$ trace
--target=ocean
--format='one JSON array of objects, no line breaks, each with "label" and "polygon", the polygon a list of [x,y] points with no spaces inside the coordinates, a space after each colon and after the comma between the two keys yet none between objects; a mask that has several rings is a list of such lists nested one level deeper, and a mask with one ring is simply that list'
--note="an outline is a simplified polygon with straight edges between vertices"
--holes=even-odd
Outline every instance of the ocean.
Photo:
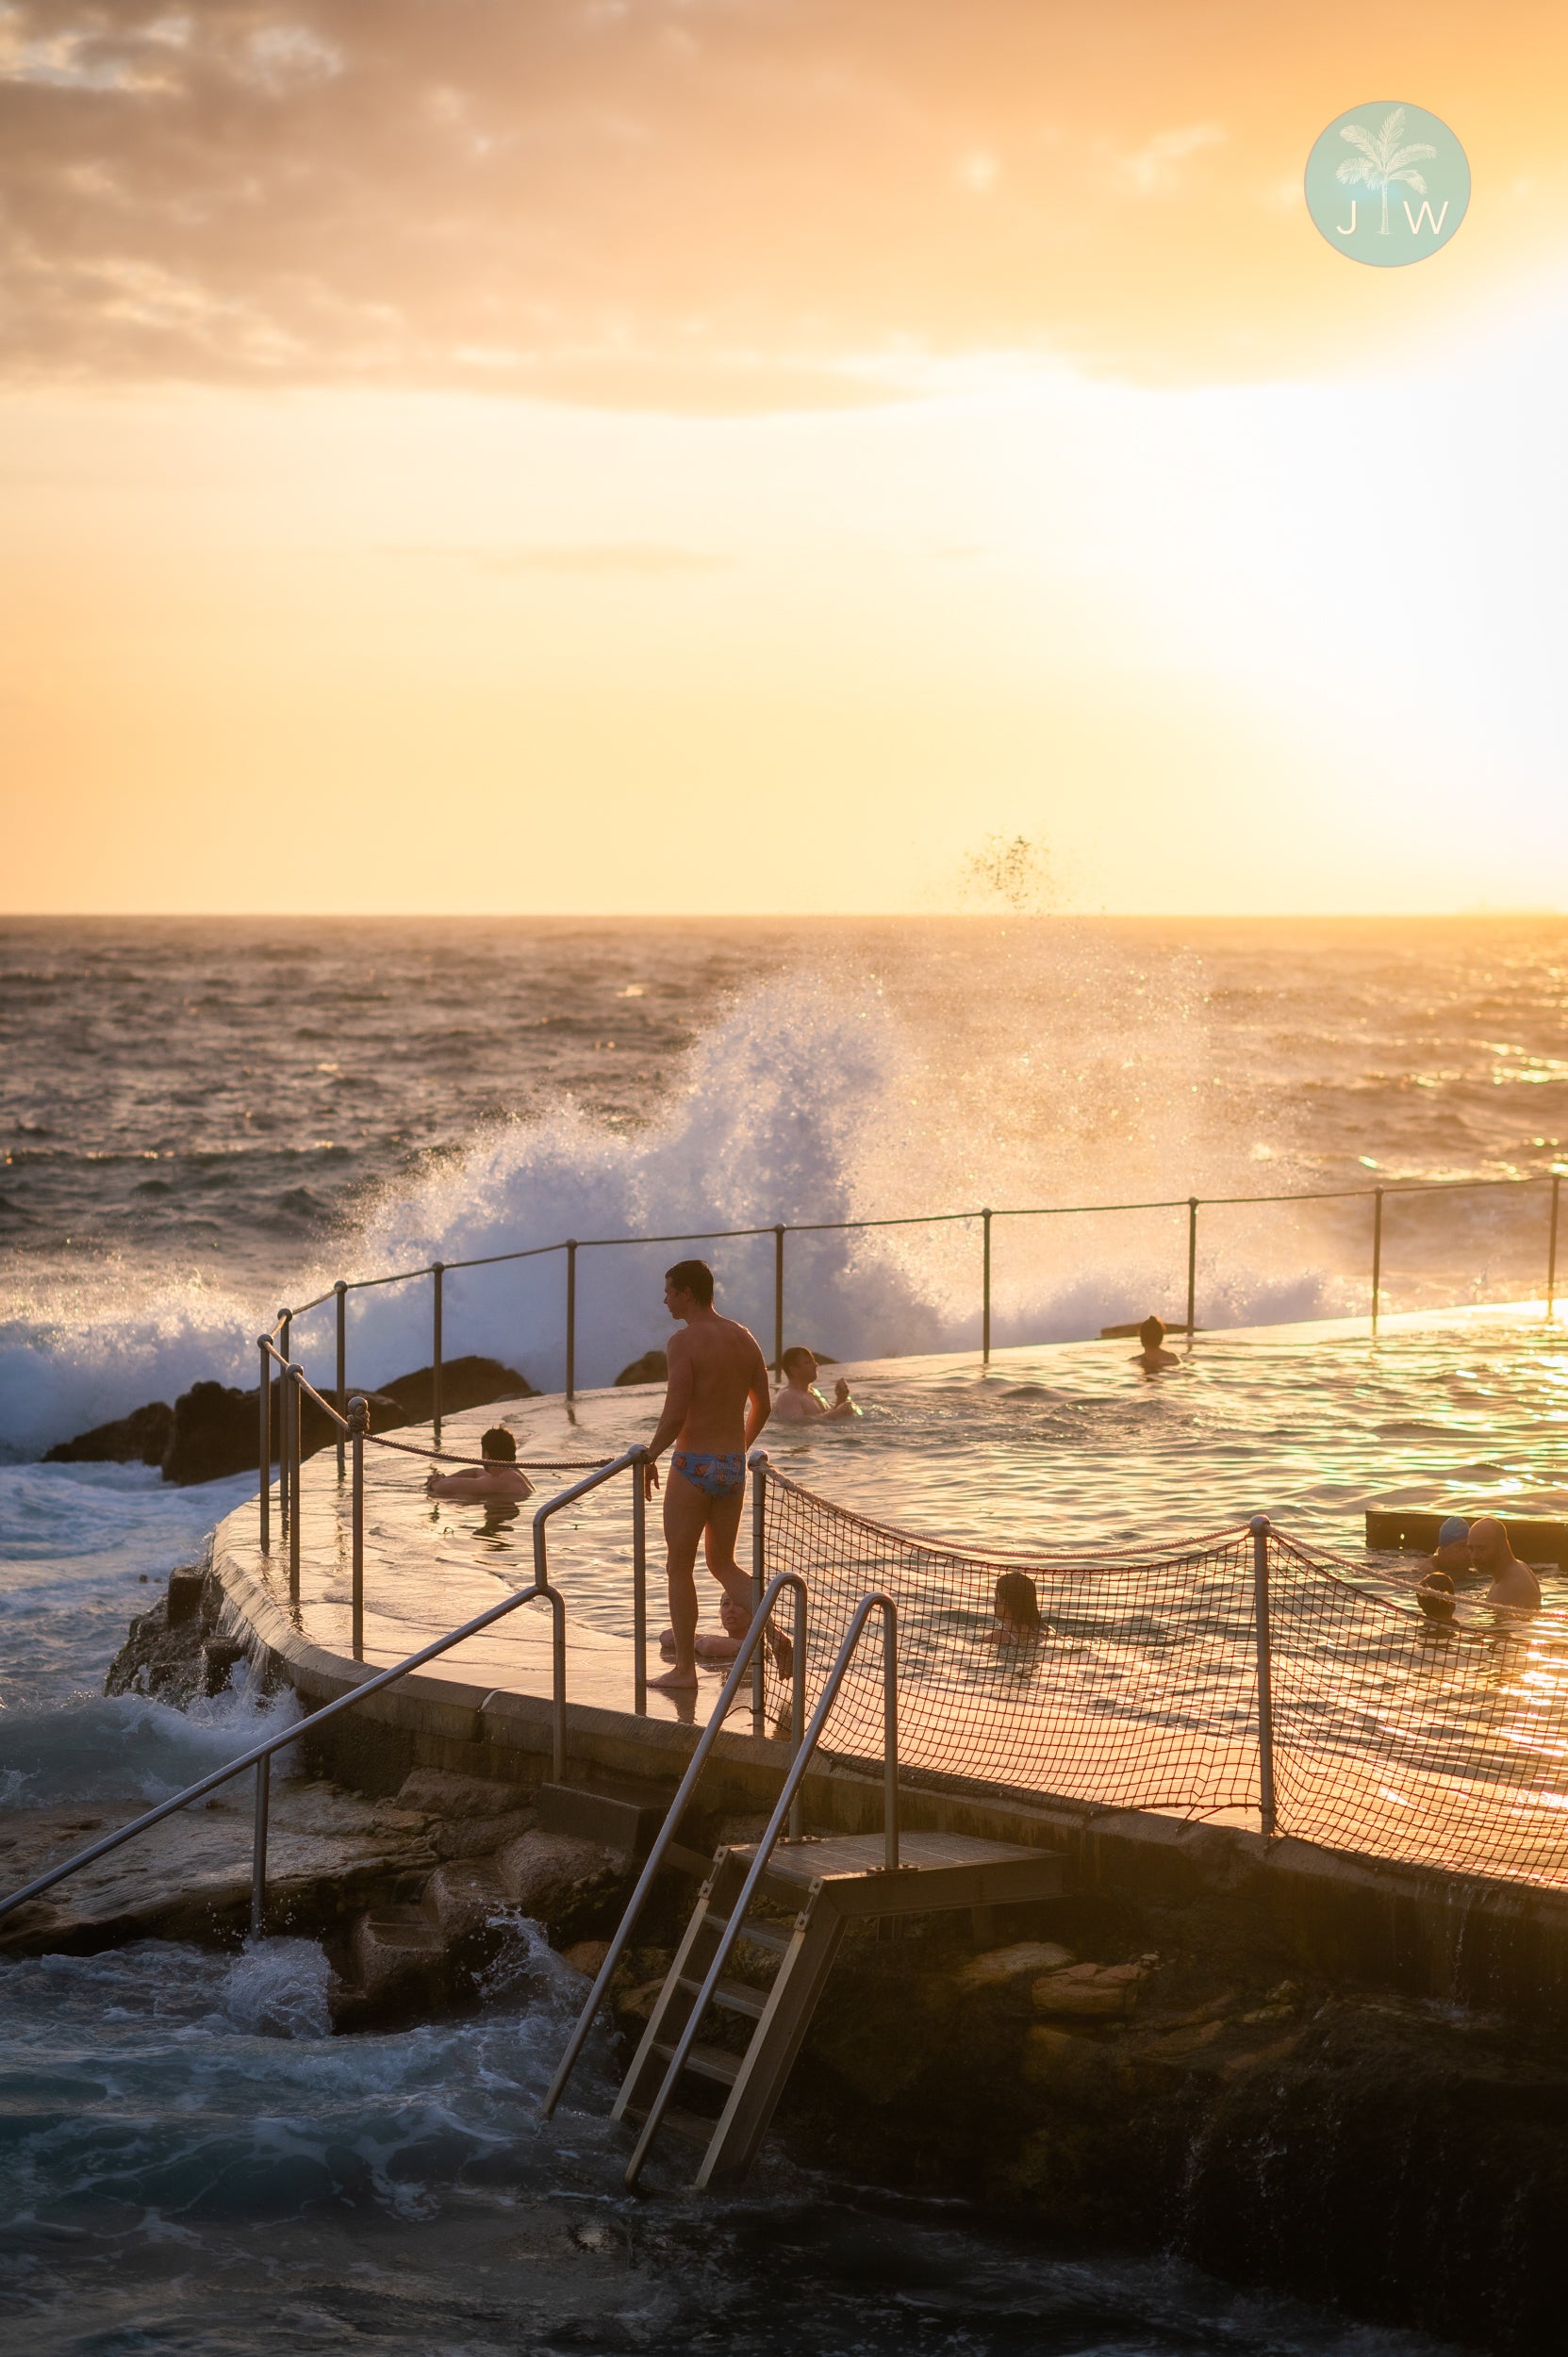
[{"label": "ocean", "polygon": [[[1032,1206],[1178,1201],[1183,1209],[995,1223],[994,1333],[998,1345],[1070,1339],[1184,1297],[1188,1195],[1200,1196],[1197,1323],[1214,1327],[1360,1312],[1367,1301],[1372,1228],[1366,1201],[1207,1208],[1208,1198],[1487,1178],[1542,1184],[1428,1195],[1387,1206],[1381,1279],[1390,1310],[1542,1293],[1551,1171],[1568,1133],[1568,921],[1223,921],[930,918],[902,921],[8,920],[0,928],[0,1800],[150,1798],[240,1746],[270,1705],[228,1695],[190,1718],[100,1691],[126,1621],[248,1483],[172,1491],[148,1468],[40,1464],[49,1443],[205,1376],[254,1381],[255,1337],[280,1307],[348,1278],[565,1239]],[[0,2299],[40,2350],[439,2349],[1042,2352],[1222,2351],[1251,2357],[1411,2357],[1433,2345],[1215,2283],[1173,2262],[1051,2249],[966,2209],[828,2184],[777,2153],[737,2202],[621,2201],[612,2137],[586,2117],[545,2134],[532,2118],[568,2003],[559,1970],[521,1924],[478,2016],[420,2031],[336,2040],[326,2034],[322,1956],[303,1940],[229,1957],[158,1946],[0,1968]],[[837,1359],[973,1347],[980,1334],[977,1222],[790,1241],[786,1324]],[[563,1380],[562,1266],[559,1257],[448,1278],[445,1349],[503,1357],[547,1391]],[[579,1254],[578,1383],[602,1384],[667,1331],[658,1300],[665,1247]],[[350,1326],[351,1376],[368,1384],[429,1361],[428,1284],[356,1296]],[[771,1238],[712,1246],[727,1308],[768,1331],[774,1247]]]}]

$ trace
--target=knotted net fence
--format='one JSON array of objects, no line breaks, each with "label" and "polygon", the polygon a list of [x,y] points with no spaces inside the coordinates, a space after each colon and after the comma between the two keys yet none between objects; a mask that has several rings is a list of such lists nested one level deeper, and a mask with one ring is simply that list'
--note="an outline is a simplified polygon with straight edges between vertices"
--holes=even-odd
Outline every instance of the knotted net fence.
[{"label": "knotted net fence", "polygon": [[[968,1549],[852,1513],[769,1469],[763,1487],[763,1573],[798,1572],[811,1592],[806,1706],[814,1707],[859,1599],[880,1588],[898,1605],[900,1767],[1114,1810],[1139,1808],[1260,1825],[1264,1769],[1254,1540],[1246,1525],[1147,1550],[1034,1553]],[[1538,1884],[1568,1885],[1568,1623],[1545,1611],[1528,1619],[1460,1599],[1448,1622],[1428,1621],[1413,1600],[1372,1591],[1365,1568],[1274,1531],[1266,1542],[1267,1648],[1276,1831],[1337,1850]],[[881,1762],[883,1750],[882,1635],[873,1620],[850,1668],[825,1731],[824,1749],[849,1762]],[[997,1636],[996,1582],[1019,1572],[1032,1584],[1042,1624],[1034,1636]],[[770,1659],[766,1675],[768,1724],[787,1726],[788,1687]]]}]

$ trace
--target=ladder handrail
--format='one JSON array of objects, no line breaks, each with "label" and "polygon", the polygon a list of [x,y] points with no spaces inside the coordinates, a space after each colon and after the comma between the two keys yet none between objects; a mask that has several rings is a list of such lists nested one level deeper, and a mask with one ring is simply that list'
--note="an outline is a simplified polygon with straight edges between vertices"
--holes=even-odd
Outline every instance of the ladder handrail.
[{"label": "ladder handrail", "polygon": [[883,1624],[884,1789],[885,1872],[899,1869],[899,1803],[897,1746],[897,1604],[885,1591],[870,1591],[857,1606],[804,1737],[791,1762],[772,1815],[740,1890],[720,1931],[713,1957],[644,2120],[623,2181],[633,2190],[746,1918],[815,1752],[850,1661],[873,1611],[881,1611]]},{"label": "ladder handrail", "polygon": [[[554,1739],[559,1754],[565,1717],[564,1671],[565,1600],[558,1590],[537,1580],[534,1585],[518,1591],[430,1644],[360,1684],[280,1734],[271,1738],[15,1891],[0,1899],[0,1919],[147,1830],[352,1707],[528,1603],[544,1596],[551,1604],[553,1627]],[[595,1483],[635,1465],[639,1469],[647,1451],[638,1447],[596,1474]],[[576,1495],[589,1484],[579,1484],[566,1495]]]},{"label": "ladder handrail", "polygon": [[604,1996],[689,1802],[765,1632],[776,1600],[786,1587],[794,1591],[794,1636],[792,1736],[798,1745],[802,1738],[803,1692],[807,1642],[808,1591],[804,1581],[797,1573],[779,1573],[767,1589],[673,1799],[566,2048],[541,2108],[541,2118],[550,2119],[574,2069]]}]

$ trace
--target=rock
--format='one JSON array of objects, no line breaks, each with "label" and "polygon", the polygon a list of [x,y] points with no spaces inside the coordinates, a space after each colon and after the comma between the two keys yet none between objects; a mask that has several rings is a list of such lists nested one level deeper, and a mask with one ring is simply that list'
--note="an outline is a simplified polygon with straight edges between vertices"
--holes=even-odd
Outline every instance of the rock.
[{"label": "rock", "polygon": [[617,1388],[665,1382],[668,1378],[667,1354],[663,1349],[652,1348],[647,1351],[620,1371],[615,1378]]},{"label": "rock", "polygon": [[209,1590],[206,1565],[177,1567],[171,1574],[168,1592],[146,1612],[132,1619],[126,1639],[109,1666],[104,1685],[107,1695],[133,1692],[152,1695],[181,1708],[196,1697],[222,1689],[212,1683],[217,1666],[208,1656],[209,1642],[215,1656],[220,1649],[211,1637],[211,1624],[216,1617],[216,1594]]},{"label": "rock", "polygon": [[629,1863],[621,1856],[597,1843],[535,1829],[507,1843],[495,1859],[496,1871],[511,1904],[529,1919],[542,1922],[553,1938],[560,1941],[586,1925],[584,1919],[602,1914],[626,1880]]},{"label": "rock", "polygon": [[601,1939],[584,1939],[573,1943],[561,1952],[562,1960],[575,1972],[592,1980],[600,1971],[610,1950],[610,1941]]},{"label": "rock", "polygon": [[506,1895],[498,1876],[487,1861],[440,1864],[426,1886],[421,1904],[444,1938],[456,1944],[471,1939],[506,1908]]},{"label": "rock", "polygon": [[383,2003],[395,1990],[401,1995],[433,2001],[437,1995],[446,1971],[446,1952],[438,1932],[417,1907],[400,1905],[366,1912],[355,1925],[352,1951],[358,1986],[366,1998]]},{"label": "rock", "polygon": [[959,1987],[968,1989],[1003,1986],[1029,1973],[1052,1973],[1076,1962],[1072,1952],[1059,1943],[1045,1941],[1024,1941],[979,1954],[964,1966],[955,1976]]},{"label": "rock", "polygon": [[616,1998],[615,2008],[618,2017],[645,2022],[650,2019],[665,1982],[662,1975],[632,1987]]},{"label": "rock", "polygon": [[104,1424],[68,1441],[55,1444],[45,1452],[43,1462],[138,1462],[150,1466],[161,1464],[173,1429],[175,1411],[165,1402],[157,1401],[135,1409],[125,1417]]},{"label": "rock", "polygon": [[1034,1983],[1031,1996],[1035,2008],[1043,2013],[1083,2018],[1125,2018],[1135,2001],[1138,1985],[1147,1976],[1147,1968],[1139,1964],[1106,1966],[1083,1962],[1048,1973]]},{"label": "rock", "polygon": [[[257,1467],[259,1393],[204,1380],[177,1397],[161,1466],[164,1480],[186,1487]],[[491,1359],[471,1355],[442,1362],[442,1405],[445,1415],[536,1393],[524,1375]],[[390,1379],[368,1396],[372,1433],[429,1421],[434,1408],[434,1368],[427,1367]],[[336,1440],[336,1428],[308,1397],[302,1397],[301,1455],[311,1456]],[[272,1432],[274,1462],[282,1430],[281,1388],[275,1381],[272,1388]],[[331,1379],[323,1363],[313,1370],[323,1383]]]}]

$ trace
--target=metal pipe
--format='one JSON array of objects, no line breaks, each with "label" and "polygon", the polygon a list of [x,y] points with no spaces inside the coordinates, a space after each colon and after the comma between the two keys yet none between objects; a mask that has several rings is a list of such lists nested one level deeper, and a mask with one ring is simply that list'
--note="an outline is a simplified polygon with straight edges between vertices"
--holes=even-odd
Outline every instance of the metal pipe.
[{"label": "metal pipe", "polygon": [[982,1212],[982,1365],[989,1365],[991,1351],[992,1211],[986,1208]]},{"label": "metal pipe", "polygon": [[1265,1838],[1273,1838],[1278,1828],[1274,1767],[1274,1738],[1269,1580],[1269,1543],[1271,1525],[1267,1516],[1252,1517],[1254,1611],[1257,1678],[1261,1829]]},{"label": "metal pipe", "polygon": [[775,1343],[773,1371],[776,1380],[782,1380],[784,1316],[784,1248],[785,1228],[781,1224],[774,1228],[775,1252],[774,1281],[774,1318]]},{"label": "metal pipe", "polygon": [[[346,1295],[348,1288],[345,1279],[335,1282],[336,1363],[335,1401],[339,1417],[346,1417]],[[345,1452],[343,1437],[340,1431],[337,1442],[338,1477],[341,1483],[345,1473]]]},{"label": "metal pipe", "polygon": [[250,1930],[253,1937],[260,1938],[264,1932],[270,1801],[270,1755],[266,1755],[256,1761],[255,1782],[252,1888]]},{"label": "metal pipe", "polygon": [[577,1244],[575,1239],[567,1242],[566,1348],[566,1401],[569,1406],[573,1403],[575,1394],[576,1259]]},{"label": "metal pipe", "polygon": [[897,1607],[891,1598],[883,1598],[883,1644],[884,1778],[884,1871],[897,1872],[900,1862],[900,1807],[898,1764],[898,1668]]},{"label": "metal pipe", "polygon": [[[884,1592],[874,1591],[864,1596],[854,1612],[798,1754],[791,1762],[768,1824],[753,1851],[750,1869],[718,1935],[713,1957],[644,2119],[624,2177],[628,2189],[634,2188],[713,1997],[817,1745],[849,1663],[872,1610],[883,1611],[884,1624],[884,1649],[896,1650],[896,1604]],[[890,1856],[897,1862],[897,1814],[891,1821]],[[896,1794],[896,1760],[892,1787]]]},{"label": "metal pipe", "polygon": [[364,1396],[356,1396],[350,1404],[353,1475],[351,1517],[352,1649],[355,1660],[363,1658],[364,1636],[364,1465],[365,1439],[369,1426],[369,1405]]},{"label": "metal pipe", "polygon": [[646,1447],[634,1451],[633,1484],[633,1572],[634,1596],[635,1711],[645,1715],[647,1707],[647,1492],[646,1470],[649,1456]]},{"label": "metal pipe", "polygon": [[1552,1181],[1546,1290],[1546,1315],[1549,1320],[1555,1316],[1555,1298],[1560,1177],[1560,1173],[1553,1170]]},{"label": "metal pipe", "polygon": [[271,1409],[272,1366],[268,1337],[259,1337],[258,1341],[259,1361],[258,1401],[259,1405],[259,1480],[258,1502],[260,1551],[264,1556],[270,1552],[272,1461],[272,1422]]},{"label": "metal pipe", "polygon": [[[752,1489],[752,1588],[753,1610],[759,1606],[767,1584],[766,1557],[766,1481],[770,1459],[765,1450],[754,1450],[750,1457]],[[764,1652],[759,1646],[752,1655],[751,1715],[753,1735],[760,1737],[767,1733]]]},{"label": "metal pipe", "polygon": [[[790,1759],[799,1755],[804,1742],[805,1720],[805,1688],[808,1634],[807,1593],[803,1583],[797,1581],[794,1595],[794,1621],[790,1725]],[[802,1802],[798,1791],[790,1811],[785,1839],[798,1844],[802,1838]]]},{"label": "metal pipe", "polygon": [[[279,1453],[279,1513],[282,1531],[286,1536],[289,1526],[291,1512],[288,1446],[288,1386],[286,1373],[280,1371],[280,1410],[282,1421]],[[286,1368],[289,1359],[290,1311],[286,1308],[279,1310],[276,1327],[277,1345]]]},{"label": "metal pipe", "polygon": [[286,1388],[289,1398],[287,1427],[289,1447],[291,1506],[289,1533],[289,1574],[290,1605],[298,1607],[300,1600],[302,1500],[301,1486],[302,1448],[301,1444],[302,1405],[299,1390],[300,1370],[290,1364]]},{"label": "metal pipe", "polygon": [[1197,1247],[1198,1198],[1191,1196],[1188,1201],[1188,1228],[1186,1331],[1189,1349],[1193,1340],[1195,1326]]},{"label": "metal pipe", "polygon": [[787,1587],[795,1591],[799,1637],[798,1658],[804,1661],[806,1585],[796,1573],[779,1574],[765,1594],[690,1759],[559,2064],[542,2107],[542,2118],[551,2118],[569,2081],[646,1901],[653,1887],[686,1808],[765,1632],[779,1594]]},{"label": "metal pipe", "polygon": [[437,1445],[440,1443],[442,1413],[443,1301],[444,1263],[438,1261],[432,1266],[433,1287],[432,1405],[433,1438]]},{"label": "metal pipe", "polygon": [[1374,1335],[1378,1329],[1379,1308],[1383,1211],[1383,1189],[1379,1186],[1375,1191],[1371,1313],[1371,1327]]}]

